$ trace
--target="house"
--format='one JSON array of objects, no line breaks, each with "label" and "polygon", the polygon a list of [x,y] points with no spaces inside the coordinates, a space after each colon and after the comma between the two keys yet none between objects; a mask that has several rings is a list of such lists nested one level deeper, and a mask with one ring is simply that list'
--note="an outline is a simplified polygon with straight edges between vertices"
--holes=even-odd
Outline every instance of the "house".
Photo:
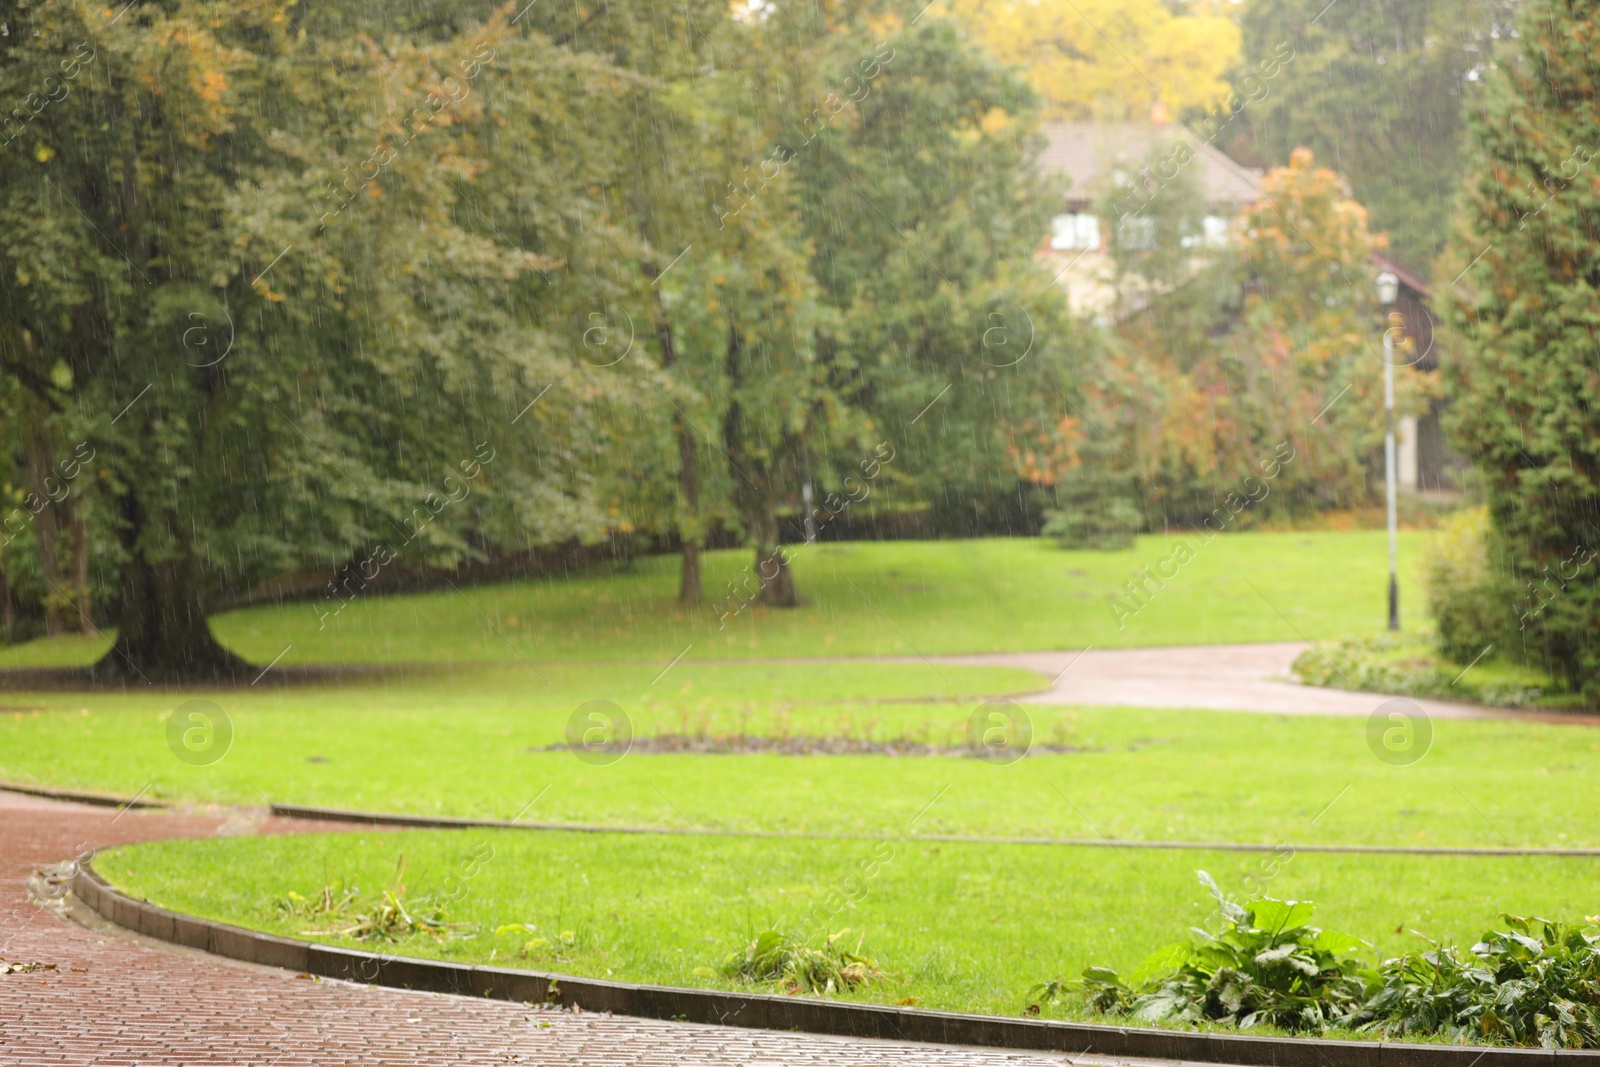
[{"label": "house", "polygon": [[1062,213],[1054,217],[1051,235],[1038,251],[1066,291],[1073,312],[1092,315],[1106,315],[1117,298],[1108,243],[1115,240],[1142,240],[1141,226],[1151,221],[1140,216],[1139,207],[1181,172],[1192,168],[1207,205],[1203,234],[1196,237],[1198,244],[1221,243],[1230,220],[1247,204],[1257,200],[1261,171],[1239,165],[1211,144],[1184,127],[1174,124],[1057,122],[1045,124],[1041,131],[1048,141],[1037,162],[1046,173],[1064,175],[1069,181]]},{"label": "house", "polygon": [[[1245,206],[1258,200],[1262,171],[1238,164],[1214,146],[1212,140],[1176,124],[1055,122],[1041,127],[1047,143],[1037,161],[1043,171],[1069,179],[1061,214],[1053,217],[1051,233],[1036,253],[1066,291],[1069,306],[1075,313],[1106,318],[1123,297],[1124,310],[1140,306],[1139,293],[1119,292],[1110,250],[1112,242],[1149,240],[1147,228],[1154,221],[1140,210],[1183,170],[1194,174],[1206,204],[1203,233],[1194,237],[1197,256],[1205,245],[1224,242],[1230,222]],[[1446,445],[1440,416],[1445,402],[1435,398],[1424,415],[1401,417],[1397,426],[1397,474],[1401,491],[1426,496],[1454,494],[1469,463]],[[1415,368],[1422,373],[1437,373],[1441,354],[1434,347],[1436,319],[1431,310],[1429,286],[1422,278],[1376,252],[1371,258],[1373,273],[1390,270],[1400,281],[1396,305],[1415,344]]]}]

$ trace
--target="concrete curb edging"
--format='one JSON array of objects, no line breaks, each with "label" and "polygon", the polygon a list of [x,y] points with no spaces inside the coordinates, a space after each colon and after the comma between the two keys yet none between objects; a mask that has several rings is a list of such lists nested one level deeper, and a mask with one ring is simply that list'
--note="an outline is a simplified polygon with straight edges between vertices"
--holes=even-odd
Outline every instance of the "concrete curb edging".
[{"label": "concrete curb edging", "polygon": [[128,798],[111,794],[0,782],[0,791],[17,793],[55,800],[107,807],[142,809],[156,809],[170,807],[168,803],[158,800],[146,800],[139,797]]},{"label": "concrete curb edging", "polygon": [[92,867],[92,854],[78,860],[71,888],[81,902],[110,922],[151,937],[235,959],[341,980],[431,992],[580,1007],[585,1011],[757,1029],[1063,1053],[1152,1058],[1265,1067],[1515,1067],[1600,1066],[1600,1052],[1284,1038],[1147,1029],[944,1012],[786,996],[640,985],[520,970],[393,956],[283,938],[167,910],[129,897],[109,885]]},{"label": "concrete curb edging", "polygon": [[[525,822],[471,817],[414,815],[363,811],[271,802],[270,813],[283,818],[395,827],[450,829],[475,828],[676,836],[771,838],[775,839],[901,841],[904,835],[624,826],[597,824]],[[1308,853],[1506,857],[1513,856],[1600,857],[1600,848],[1406,846],[1156,841],[1100,838],[1088,839],[1024,836],[969,835],[924,833],[914,835],[914,840],[945,843],[1006,844],[1134,849],[1271,853],[1284,849]]]}]

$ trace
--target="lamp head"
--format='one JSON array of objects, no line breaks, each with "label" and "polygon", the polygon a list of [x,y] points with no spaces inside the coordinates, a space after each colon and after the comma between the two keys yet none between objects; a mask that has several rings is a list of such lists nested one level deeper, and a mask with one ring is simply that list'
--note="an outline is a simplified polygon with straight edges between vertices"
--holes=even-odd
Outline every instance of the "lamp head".
[{"label": "lamp head", "polygon": [[1386,270],[1377,276],[1376,283],[1378,299],[1381,304],[1387,306],[1392,305],[1396,302],[1399,291],[1399,280],[1393,272]]}]

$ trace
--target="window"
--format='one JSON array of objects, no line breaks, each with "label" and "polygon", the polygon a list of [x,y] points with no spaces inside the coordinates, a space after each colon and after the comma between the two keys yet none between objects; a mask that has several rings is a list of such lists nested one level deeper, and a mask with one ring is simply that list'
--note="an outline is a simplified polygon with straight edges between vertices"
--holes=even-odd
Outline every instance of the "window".
[{"label": "window", "polygon": [[1156,246],[1156,233],[1153,219],[1137,216],[1128,216],[1119,221],[1117,237],[1119,244],[1125,248],[1139,250],[1153,250]]},{"label": "window", "polygon": [[1201,233],[1185,235],[1181,240],[1182,248],[1189,249],[1201,247],[1210,248],[1224,247],[1227,241],[1229,224],[1226,218],[1214,215],[1206,215],[1203,220]]},{"label": "window", "polygon": [[1050,244],[1051,249],[1060,251],[1081,250],[1092,250],[1100,247],[1099,219],[1094,215],[1085,212],[1056,216],[1053,220],[1053,233]]}]

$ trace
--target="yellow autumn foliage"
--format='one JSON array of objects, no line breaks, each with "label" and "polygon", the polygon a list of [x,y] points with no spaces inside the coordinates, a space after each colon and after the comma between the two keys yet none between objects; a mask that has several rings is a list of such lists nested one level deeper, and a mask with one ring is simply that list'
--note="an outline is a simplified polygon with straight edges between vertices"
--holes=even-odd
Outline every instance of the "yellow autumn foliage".
[{"label": "yellow autumn foliage", "polygon": [[1001,62],[1020,69],[1044,99],[1046,117],[1065,120],[1140,121],[1193,108],[1210,108],[1220,104],[1229,91],[1226,75],[1240,63],[1241,30],[1214,5],[1194,4],[1186,14],[1174,14],[1162,0],[938,0],[929,12],[957,20]]}]

